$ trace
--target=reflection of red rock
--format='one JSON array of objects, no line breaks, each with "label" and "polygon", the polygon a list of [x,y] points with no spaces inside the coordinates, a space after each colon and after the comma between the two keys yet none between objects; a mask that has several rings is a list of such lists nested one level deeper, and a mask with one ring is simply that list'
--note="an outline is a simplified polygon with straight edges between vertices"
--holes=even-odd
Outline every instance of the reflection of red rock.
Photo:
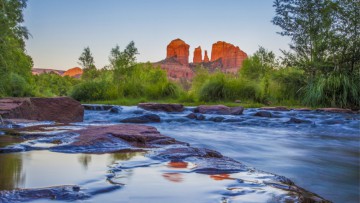
[{"label": "reflection of red rock", "polygon": [[83,73],[83,70],[82,69],[78,67],[73,67],[75,68],[72,68],[66,71],[63,75],[63,76],[78,77],[80,74],[80,77]]},{"label": "reflection of red rock", "polygon": [[210,175],[210,179],[211,177],[212,179],[217,181],[226,180],[235,180],[235,178],[231,178],[229,174],[218,174],[216,175]]},{"label": "reflection of red rock", "polygon": [[193,63],[201,63],[202,61],[202,51],[200,46],[196,48],[195,48],[194,52]]},{"label": "reflection of red rock", "polygon": [[207,50],[205,50],[205,54],[203,62],[209,62],[209,58],[208,55]]},{"label": "reflection of red rock", "polygon": [[172,182],[174,182],[178,183],[183,181],[183,179],[182,174],[176,173],[163,173],[162,176],[166,179]]},{"label": "reflection of red rock", "polygon": [[221,58],[223,68],[238,68],[242,66],[242,64],[243,60],[247,58],[247,54],[241,50],[237,45],[235,48],[235,46],[229,43],[227,43],[223,41],[217,41],[219,42],[213,44],[212,47],[211,60],[212,62],[217,60]]},{"label": "reflection of red rock", "polygon": [[188,167],[188,163],[186,162],[170,162],[166,165],[170,168],[186,168]]},{"label": "reflection of red rock", "polygon": [[171,41],[169,45],[167,47],[167,58],[175,57],[180,63],[184,65],[188,65],[189,52],[189,48],[190,46],[180,39],[176,39],[172,41]]}]

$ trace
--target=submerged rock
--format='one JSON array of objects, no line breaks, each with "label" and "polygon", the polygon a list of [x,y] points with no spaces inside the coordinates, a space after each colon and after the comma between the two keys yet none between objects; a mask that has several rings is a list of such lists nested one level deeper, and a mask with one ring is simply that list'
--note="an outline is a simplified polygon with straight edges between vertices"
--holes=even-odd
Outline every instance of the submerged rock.
[{"label": "submerged rock", "polygon": [[291,110],[286,107],[280,106],[276,106],[278,107],[261,107],[260,110],[265,110],[280,111],[289,111]]},{"label": "submerged rock", "polygon": [[241,115],[243,112],[244,108],[240,106],[238,107],[228,107],[224,105],[201,105],[194,109],[195,114],[196,113],[209,114],[214,114],[233,115]]},{"label": "submerged rock", "polygon": [[43,98],[29,97],[31,98],[8,98],[0,99],[0,116],[5,119],[24,119],[42,121],[52,121],[64,123],[79,122],[83,121],[84,109],[82,105],[77,101],[69,97],[65,97]]},{"label": "submerged rock", "polygon": [[318,111],[323,112],[338,113],[352,113],[354,112],[350,109],[336,108],[319,108],[315,110]]},{"label": "submerged rock", "polygon": [[254,116],[262,117],[266,117],[270,118],[273,117],[272,113],[271,113],[267,111],[259,111],[255,113]]},{"label": "submerged rock", "polygon": [[191,113],[186,116],[186,117],[190,119],[201,120],[205,120],[205,116],[201,114],[197,113]]},{"label": "submerged rock", "polygon": [[288,123],[298,124],[303,123],[308,123],[309,124],[313,122],[309,120],[306,120],[300,119],[293,117],[291,117],[289,121],[285,122]]},{"label": "submerged rock", "polygon": [[120,122],[127,123],[145,123],[156,122],[160,122],[161,120],[159,116],[155,114],[145,114],[145,115],[134,117],[126,118],[121,120]]},{"label": "submerged rock", "polygon": [[110,108],[109,112],[112,113],[118,114],[121,113],[122,109],[122,107],[118,106],[112,106],[114,107]]},{"label": "submerged rock", "polygon": [[155,111],[175,112],[182,112],[184,110],[184,106],[181,104],[170,104],[152,103],[140,103],[139,102],[138,107],[146,110]]}]

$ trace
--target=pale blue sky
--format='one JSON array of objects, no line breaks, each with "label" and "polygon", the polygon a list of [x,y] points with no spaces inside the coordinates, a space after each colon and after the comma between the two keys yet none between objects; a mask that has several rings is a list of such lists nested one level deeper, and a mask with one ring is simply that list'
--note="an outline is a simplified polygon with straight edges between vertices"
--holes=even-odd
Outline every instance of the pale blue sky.
[{"label": "pale blue sky", "polygon": [[110,50],[117,44],[123,49],[133,39],[139,51],[138,61],[143,62],[149,61],[154,62],[164,59],[166,55],[166,46],[173,39],[180,38],[190,45],[190,61],[192,61],[194,48],[200,45],[210,53],[212,44],[219,40],[228,42],[238,46],[249,54],[254,53],[260,45],[279,54],[279,49],[288,49],[289,39],[275,33],[280,29],[272,24],[271,20],[274,14],[273,0],[126,0],[28,0],[28,6],[25,10],[25,24],[28,28],[32,36],[26,43],[27,53],[32,56],[35,68],[46,68],[67,69],[78,65],[77,61],[84,47],[89,46],[95,59],[96,66],[100,68],[107,64]]}]

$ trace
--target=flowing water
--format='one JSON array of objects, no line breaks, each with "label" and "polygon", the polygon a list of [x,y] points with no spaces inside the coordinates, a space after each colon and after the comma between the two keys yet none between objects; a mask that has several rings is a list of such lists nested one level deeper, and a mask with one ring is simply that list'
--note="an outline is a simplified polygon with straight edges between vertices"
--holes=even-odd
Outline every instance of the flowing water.
[{"label": "flowing water", "polygon": [[[108,111],[85,111],[85,122],[74,124],[79,128],[90,125],[106,125],[118,123],[121,119],[141,115],[145,113],[154,113],[160,116],[162,122],[146,124],[155,127],[163,134],[191,144],[192,146],[212,149],[252,167],[265,171],[285,176],[304,188],[334,202],[359,202],[360,180],[360,114],[350,114],[328,113],[310,111],[294,111],[272,112],[273,118],[265,118],[252,116],[258,109],[246,109],[243,115],[234,116],[228,115],[215,115],[205,114],[205,120],[197,120],[186,118],[187,114],[191,113],[191,107],[181,113],[148,112],[134,107],[122,107],[121,113],[112,113]],[[271,189],[257,186],[241,185],[241,191],[247,195],[238,195],[234,198],[226,199],[221,198],[235,196],[232,189],[235,181],[246,175],[241,173],[226,175],[209,175],[189,173],[191,162],[182,167],[174,166],[170,163],[158,163],[150,160],[141,152],[105,154],[67,154],[51,152],[43,150],[16,153],[0,154],[0,190],[8,190],[16,188],[32,188],[47,187],[56,185],[77,184],[89,189],[91,194],[97,194],[93,197],[83,202],[224,202],[232,200],[236,202],[259,202],[270,201],[261,198],[259,191],[269,193]],[[132,165],[116,175],[120,188],[110,187],[104,178],[109,172],[112,166],[120,163]],[[6,145],[20,142],[19,138],[3,134],[0,138],[0,148]],[[304,123],[291,123],[287,122],[293,117],[308,121]],[[223,117],[223,122],[213,122],[214,117]],[[247,181],[251,182],[251,177],[246,176]],[[41,200],[35,202],[48,202]],[[232,191],[231,195],[227,194]]]}]

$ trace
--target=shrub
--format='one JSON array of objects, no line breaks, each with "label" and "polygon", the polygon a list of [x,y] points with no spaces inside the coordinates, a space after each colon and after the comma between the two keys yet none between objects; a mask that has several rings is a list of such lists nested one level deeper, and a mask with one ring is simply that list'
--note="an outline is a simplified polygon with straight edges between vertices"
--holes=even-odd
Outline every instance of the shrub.
[{"label": "shrub", "polygon": [[73,98],[80,101],[93,101],[100,100],[115,99],[115,95],[113,94],[113,90],[109,82],[103,81],[85,81],[75,86],[73,90],[70,95]]}]

